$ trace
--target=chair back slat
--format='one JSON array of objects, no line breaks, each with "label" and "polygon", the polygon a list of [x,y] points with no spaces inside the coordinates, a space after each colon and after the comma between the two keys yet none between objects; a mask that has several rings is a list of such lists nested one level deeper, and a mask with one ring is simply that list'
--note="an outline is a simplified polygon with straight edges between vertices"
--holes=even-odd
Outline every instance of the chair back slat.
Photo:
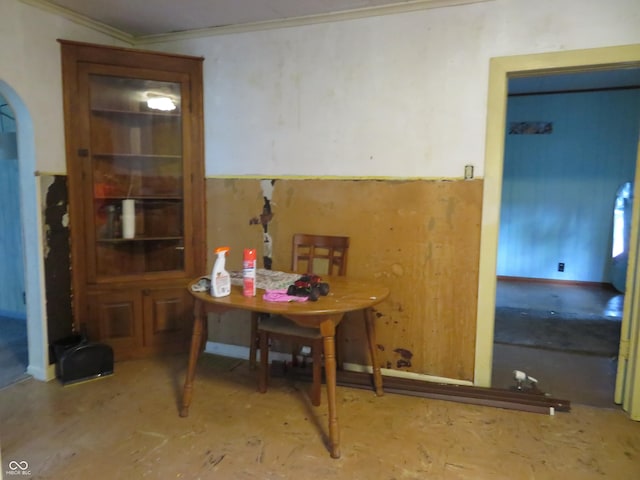
[{"label": "chair back slat", "polygon": [[320,275],[333,275],[342,276],[346,274],[350,238],[343,236],[315,235],[309,234],[296,234],[293,236],[292,253],[292,271],[299,273],[312,273]]}]

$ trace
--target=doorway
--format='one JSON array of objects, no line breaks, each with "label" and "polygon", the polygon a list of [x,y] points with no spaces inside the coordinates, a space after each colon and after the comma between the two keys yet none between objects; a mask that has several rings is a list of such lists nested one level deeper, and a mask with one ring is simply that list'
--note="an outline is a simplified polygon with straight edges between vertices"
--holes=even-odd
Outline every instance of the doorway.
[{"label": "doorway", "polygon": [[[497,260],[506,122],[507,85],[508,79],[516,77],[588,71],[640,68],[640,44],[618,47],[493,58],[490,67],[486,149],[485,160],[483,206],[481,237],[481,253],[479,273],[475,372],[474,381],[476,385],[485,386],[491,385],[492,372],[496,290],[497,284]],[[616,402],[619,397],[620,383],[624,392],[623,407],[633,419],[640,419],[640,388],[633,376],[634,369],[640,366],[639,342],[635,335],[631,335],[620,341],[625,353],[623,365],[616,378]],[[638,209],[634,204],[634,218],[632,228],[630,260],[622,328],[623,332],[636,332],[637,324],[632,309],[627,307],[627,302],[636,307],[640,292],[640,285],[636,280],[639,264],[637,260],[638,242],[638,218],[635,213]]]},{"label": "doorway", "polygon": [[539,380],[540,389],[573,401],[600,407],[614,407],[615,376],[622,318],[623,296],[613,288],[612,233],[616,195],[620,187],[633,181],[640,119],[640,69],[604,71],[509,79],[497,270],[498,277],[495,320],[493,373],[492,384],[499,387],[514,384],[512,369],[525,370]]}]

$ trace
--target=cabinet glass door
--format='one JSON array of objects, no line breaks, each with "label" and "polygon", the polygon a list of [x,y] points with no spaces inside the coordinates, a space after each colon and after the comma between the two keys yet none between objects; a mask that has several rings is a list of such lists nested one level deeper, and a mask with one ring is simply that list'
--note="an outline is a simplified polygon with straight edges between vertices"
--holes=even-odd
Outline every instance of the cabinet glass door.
[{"label": "cabinet glass door", "polygon": [[85,186],[92,191],[84,198],[93,198],[93,209],[86,205],[88,218],[87,249],[94,249],[95,266],[94,279],[183,270],[185,265],[184,244],[184,207],[183,130],[181,82],[176,82],[112,76],[92,73],[88,77],[89,101],[89,152],[83,152],[89,159],[85,164]]}]

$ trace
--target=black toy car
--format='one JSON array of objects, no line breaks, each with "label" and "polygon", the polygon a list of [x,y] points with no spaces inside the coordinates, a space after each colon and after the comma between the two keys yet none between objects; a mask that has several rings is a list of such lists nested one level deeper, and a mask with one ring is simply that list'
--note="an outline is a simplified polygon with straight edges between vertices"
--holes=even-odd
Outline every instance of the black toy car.
[{"label": "black toy car", "polygon": [[317,301],[320,296],[327,296],[330,290],[329,284],[321,281],[322,279],[317,275],[309,274],[301,277],[293,284],[288,287],[287,294],[293,296],[307,297],[311,301]]}]

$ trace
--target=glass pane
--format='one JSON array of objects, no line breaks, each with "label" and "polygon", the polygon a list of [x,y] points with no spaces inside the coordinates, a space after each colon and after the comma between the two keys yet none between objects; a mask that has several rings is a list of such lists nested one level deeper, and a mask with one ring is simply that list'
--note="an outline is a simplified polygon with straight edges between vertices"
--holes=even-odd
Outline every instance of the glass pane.
[{"label": "glass pane", "polygon": [[96,270],[98,277],[131,275],[184,269],[184,255],[182,127],[180,84],[176,83],[99,75],[90,75],[91,136],[90,167],[94,202],[94,231],[92,236],[95,240]]}]

